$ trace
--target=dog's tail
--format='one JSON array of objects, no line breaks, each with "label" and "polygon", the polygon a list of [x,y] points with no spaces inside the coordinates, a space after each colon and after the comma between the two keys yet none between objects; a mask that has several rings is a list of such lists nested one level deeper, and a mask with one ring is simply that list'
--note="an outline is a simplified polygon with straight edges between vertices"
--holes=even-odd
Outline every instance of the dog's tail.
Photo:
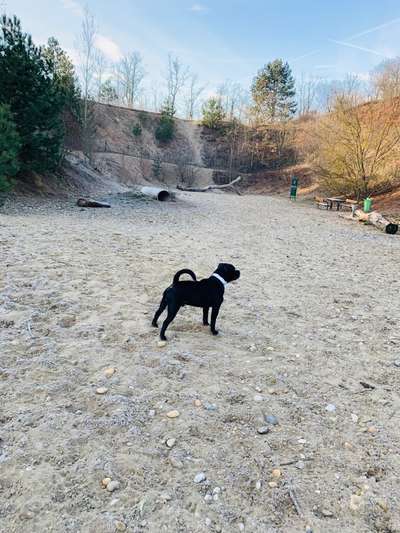
[{"label": "dog's tail", "polygon": [[179,281],[180,276],[184,274],[187,274],[191,276],[193,280],[193,281],[197,281],[196,275],[195,274],[192,270],[188,269],[182,269],[176,273],[173,279],[173,285],[176,285]]}]

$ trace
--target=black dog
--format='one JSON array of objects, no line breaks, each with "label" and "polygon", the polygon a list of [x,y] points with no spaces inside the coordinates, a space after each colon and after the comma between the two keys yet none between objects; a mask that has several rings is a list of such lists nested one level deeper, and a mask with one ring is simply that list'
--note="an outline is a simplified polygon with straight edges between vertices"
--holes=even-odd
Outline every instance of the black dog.
[{"label": "black dog", "polygon": [[[230,282],[236,280],[240,277],[240,271],[235,269],[232,264],[221,263],[210,278],[197,281],[196,276],[192,271],[187,269],[181,270],[175,274],[172,286],[165,290],[159,308],[155,314],[152,323],[152,327],[158,327],[158,320],[163,311],[168,307],[168,315],[163,324],[161,329],[160,336],[161,340],[166,340],[165,333],[168,326],[173,320],[181,307],[187,305],[203,308],[203,323],[205,326],[209,325],[208,320],[209,308],[212,307],[211,322],[211,332],[215,335],[219,334],[215,327],[220,307],[223,301],[224,290],[226,285]],[[179,281],[180,275],[187,274],[191,276],[194,281]]]}]

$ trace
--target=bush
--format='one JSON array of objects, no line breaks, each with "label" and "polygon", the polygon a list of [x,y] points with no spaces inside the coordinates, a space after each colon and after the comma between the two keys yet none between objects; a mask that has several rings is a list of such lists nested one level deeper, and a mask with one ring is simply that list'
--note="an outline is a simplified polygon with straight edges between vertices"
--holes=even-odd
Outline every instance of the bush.
[{"label": "bush", "polygon": [[162,169],[162,163],[161,159],[159,155],[157,155],[153,161],[152,168],[153,174],[155,178],[159,179],[161,175]]},{"label": "bush", "polygon": [[157,127],[155,132],[155,136],[158,141],[165,143],[171,141],[174,137],[175,130],[174,117],[174,109],[167,103],[163,107],[161,111],[161,115],[158,127]]},{"label": "bush", "polygon": [[21,145],[20,138],[17,131],[9,106],[5,105],[0,105],[0,193],[9,190],[12,186],[13,182],[12,178],[16,175],[19,169],[19,163],[18,158]]},{"label": "bush", "polygon": [[132,127],[132,132],[135,137],[137,137],[141,136],[142,132],[142,126],[138,123]]},{"label": "bush", "polygon": [[222,106],[220,99],[216,98],[210,98],[203,106],[202,110],[203,116],[202,121],[202,125],[211,129],[219,129],[222,125],[225,118],[225,113]]}]

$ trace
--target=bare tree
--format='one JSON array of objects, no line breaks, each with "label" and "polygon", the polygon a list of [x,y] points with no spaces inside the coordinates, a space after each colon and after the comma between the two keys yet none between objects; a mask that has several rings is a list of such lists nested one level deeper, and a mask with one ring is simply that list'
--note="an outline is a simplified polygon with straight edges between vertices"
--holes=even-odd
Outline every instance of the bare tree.
[{"label": "bare tree", "polygon": [[375,91],[376,97],[383,99],[390,99],[400,96],[400,57],[396,57],[385,61],[379,65],[372,73],[372,81]]},{"label": "bare tree", "polygon": [[170,107],[176,111],[177,98],[180,93],[185,85],[189,76],[189,68],[183,65],[180,61],[178,57],[173,57],[170,53],[168,56],[168,65],[166,77],[167,87],[167,100]]},{"label": "bare tree", "polygon": [[97,28],[95,20],[88,8],[86,6],[80,33],[77,40],[76,46],[80,59],[80,64],[83,99],[83,121],[85,126],[88,119],[88,103],[93,87],[93,81],[95,69],[95,58],[96,52],[95,43],[97,31]]},{"label": "bare tree", "polygon": [[302,116],[309,115],[315,108],[317,92],[318,82],[315,78],[306,78],[302,73],[300,80],[297,84],[298,105],[297,110],[300,117]]},{"label": "bare tree", "polygon": [[188,92],[186,103],[186,115],[189,120],[193,120],[197,110],[199,99],[201,95],[205,90],[205,86],[200,86],[198,83],[198,74],[191,74],[189,79],[189,83]]},{"label": "bare tree", "polygon": [[102,88],[105,80],[105,76],[108,65],[104,54],[100,50],[96,50],[94,54],[94,79],[96,90],[96,97],[100,99],[101,95]]},{"label": "bare tree", "polygon": [[133,106],[136,101],[137,101],[140,94],[142,82],[145,76],[145,70],[144,70],[142,57],[140,53],[136,51],[123,57],[123,58],[118,64],[116,68],[116,75],[118,79],[123,101],[129,106]]},{"label": "bare tree", "polygon": [[244,108],[246,103],[247,97],[246,93],[241,85],[230,80],[227,80],[217,88],[217,92],[226,116],[229,120],[233,120],[235,118],[241,119],[244,113]]}]

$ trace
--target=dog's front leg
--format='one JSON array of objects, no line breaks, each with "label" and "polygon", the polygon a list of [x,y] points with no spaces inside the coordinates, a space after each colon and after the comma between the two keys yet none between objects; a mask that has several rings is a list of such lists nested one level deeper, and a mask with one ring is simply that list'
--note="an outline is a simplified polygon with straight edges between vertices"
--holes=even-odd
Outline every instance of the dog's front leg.
[{"label": "dog's front leg", "polygon": [[220,305],[212,307],[211,320],[211,331],[213,335],[218,335],[218,331],[216,329],[216,321],[219,313],[220,307]]},{"label": "dog's front leg", "polygon": [[209,325],[208,318],[209,311],[209,307],[204,307],[203,310],[203,324],[204,326],[208,326]]}]

